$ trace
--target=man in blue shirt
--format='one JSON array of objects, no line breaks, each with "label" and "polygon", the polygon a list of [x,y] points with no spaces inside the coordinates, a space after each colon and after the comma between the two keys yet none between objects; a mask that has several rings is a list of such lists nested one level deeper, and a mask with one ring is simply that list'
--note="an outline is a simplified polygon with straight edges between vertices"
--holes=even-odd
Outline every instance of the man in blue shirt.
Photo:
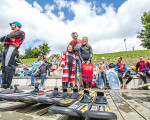
[{"label": "man in blue shirt", "polygon": [[[133,77],[128,73],[128,71],[126,63],[123,63],[122,61],[122,57],[118,57],[118,63],[116,63],[115,67],[115,71],[118,71],[118,77],[121,83],[121,88],[126,89],[127,89],[127,84],[131,81]],[[128,77],[128,79],[124,85],[123,82],[122,78],[125,78],[123,77]]]}]

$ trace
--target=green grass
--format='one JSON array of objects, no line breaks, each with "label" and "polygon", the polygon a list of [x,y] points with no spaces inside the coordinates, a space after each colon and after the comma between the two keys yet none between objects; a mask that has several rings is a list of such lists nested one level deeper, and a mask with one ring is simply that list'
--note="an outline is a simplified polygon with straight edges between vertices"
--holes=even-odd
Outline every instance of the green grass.
[{"label": "green grass", "polygon": [[[150,49],[146,50],[143,50],[129,51],[118,52],[114,53],[98,54],[94,54],[93,57],[92,61],[94,64],[95,66],[97,62],[98,63],[101,57],[105,57],[107,63],[115,63],[117,62],[117,58],[120,57],[124,58],[123,59],[123,63],[124,62],[129,66],[130,66],[134,65],[134,67],[139,60],[139,57],[142,55],[146,58],[144,59],[150,62]],[[30,65],[37,60],[37,58],[34,58],[30,59],[23,59],[22,62],[28,66],[32,66]],[[48,62],[49,60],[51,58],[48,58]]]}]

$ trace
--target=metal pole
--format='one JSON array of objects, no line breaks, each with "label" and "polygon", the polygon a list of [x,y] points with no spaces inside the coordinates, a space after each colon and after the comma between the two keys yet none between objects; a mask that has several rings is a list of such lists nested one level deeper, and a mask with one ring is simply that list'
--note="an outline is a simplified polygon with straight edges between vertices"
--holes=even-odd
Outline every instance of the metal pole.
[{"label": "metal pole", "polygon": [[124,39],[125,46],[126,52],[127,50],[126,43],[126,39]]}]

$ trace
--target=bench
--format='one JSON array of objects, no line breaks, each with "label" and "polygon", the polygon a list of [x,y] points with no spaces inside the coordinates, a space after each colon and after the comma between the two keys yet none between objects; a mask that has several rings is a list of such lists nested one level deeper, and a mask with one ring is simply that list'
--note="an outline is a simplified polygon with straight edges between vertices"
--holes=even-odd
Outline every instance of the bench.
[{"label": "bench", "polygon": [[[51,75],[53,76],[49,76],[49,77],[45,79],[44,84],[45,87],[49,86],[51,87],[58,86],[58,87],[62,86],[62,80],[61,82],[62,76],[61,78],[62,74],[62,70],[60,75],[59,73],[59,76],[56,76],[58,75],[54,72],[51,72]],[[22,86],[29,86],[27,85],[31,84],[31,76],[14,76],[12,81],[12,85],[17,84],[21,85]],[[133,75],[132,74],[133,78],[129,84],[128,84],[127,88],[130,89],[138,86],[143,84],[143,80],[139,77],[135,76],[137,75]],[[39,82],[41,81],[41,77],[36,77],[35,80],[35,82]],[[93,73],[94,78],[93,79],[95,80],[96,71],[94,68]],[[150,83],[150,77],[147,77],[147,82]],[[125,83],[128,78],[123,78],[123,82]],[[135,72],[131,70],[131,73],[133,73]],[[22,68],[24,67],[19,67]],[[102,81],[103,83],[103,80]]]},{"label": "bench", "polygon": [[[62,80],[61,82],[62,77],[56,76],[49,76],[49,77],[45,79],[44,84],[45,87],[51,86],[50,87],[58,86],[58,87],[62,86]],[[12,81],[12,85],[19,84],[21,86],[29,86],[31,83],[31,76],[14,76]],[[41,81],[41,77],[35,77],[35,83],[38,82],[40,83]]]}]

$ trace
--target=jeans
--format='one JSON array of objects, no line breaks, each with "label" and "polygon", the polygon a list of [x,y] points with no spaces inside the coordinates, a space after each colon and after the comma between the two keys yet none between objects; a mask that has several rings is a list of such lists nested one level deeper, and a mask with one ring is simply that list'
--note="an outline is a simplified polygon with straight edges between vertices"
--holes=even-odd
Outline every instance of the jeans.
[{"label": "jeans", "polygon": [[77,64],[79,68],[79,72],[81,72],[81,62],[79,57],[76,57],[75,60],[75,73],[77,73]]},{"label": "jeans", "polygon": [[[34,77],[40,77],[40,74],[38,73],[34,73],[36,74],[32,74],[31,77],[31,84],[34,85]],[[46,73],[42,73],[41,76],[42,74],[41,85],[43,85],[46,75]]]},{"label": "jeans", "polygon": [[101,81],[103,75],[104,85],[105,86],[107,86],[106,75],[105,74],[100,72],[98,76],[98,85],[101,86]]}]

